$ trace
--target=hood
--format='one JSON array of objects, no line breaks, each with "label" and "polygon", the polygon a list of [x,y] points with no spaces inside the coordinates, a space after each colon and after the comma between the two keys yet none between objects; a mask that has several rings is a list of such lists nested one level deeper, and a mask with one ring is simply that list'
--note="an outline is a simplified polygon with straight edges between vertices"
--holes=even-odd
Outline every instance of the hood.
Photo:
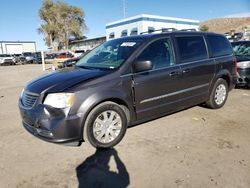
[{"label": "hood", "polygon": [[92,69],[84,69],[75,67],[73,68],[69,68],[57,71],[53,73],[48,74],[38,78],[32,81],[26,86],[25,90],[29,91],[30,92],[37,93],[39,94],[44,91],[49,92],[61,92],[67,89],[85,81],[103,76],[111,72],[106,70]]}]

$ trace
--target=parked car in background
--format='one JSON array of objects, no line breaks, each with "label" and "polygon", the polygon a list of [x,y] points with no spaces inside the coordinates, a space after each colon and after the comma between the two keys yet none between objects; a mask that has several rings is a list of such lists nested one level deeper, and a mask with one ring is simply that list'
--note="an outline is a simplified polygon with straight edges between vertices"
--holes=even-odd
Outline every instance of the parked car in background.
[{"label": "parked car in background", "polygon": [[53,66],[55,69],[59,69],[64,67],[63,62],[70,59],[74,58],[74,55],[72,53],[68,52],[64,52],[59,54],[58,54],[54,59],[50,61],[53,65]]},{"label": "parked car in background", "polygon": [[85,54],[87,52],[84,50],[76,50],[74,53],[74,57],[84,56],[82,55]]},{"label": "parked car in background", "polygon": [[127,127],[196,105],[204,103],[211,108],[216,109],[220,108],[225,104],[230,90],[235,87],[237,67],[233,50],[228,40],[222,35],[212,33],[194,32],[168,32],[170,33],[131,36],[107,41],[87,54],[79,60],[76,66],[57,71],[39,78],[29,83],[24,89],[20,96],[19,103],[20,112],[24,128],[35,136],[46,141],[51,142],[78,146],[85,140],[97,148],[104,148],[113,147],[121,141],[125,134]]},{"label": "parked car in background", "polygon": [[34,57],[33,62],[33,63],[37,64],[41,64],[42,62],[41,52],[37,52],[33,53],[33,59]]},{"label": "parked car in background", "polygon": [[79,56],[74,58],[69,59],[63,62],[63,68],[67,67],[71,67],[75,65],[84,55],[85,54],[83,54]]},{"label": "parked car in background", "polygon": [[34,57],[32,52],[26,52],[22,53],[22,54],[19,59],[20,59],[21,64],[30,64],[34,63]]},{"label": "parked car in background", "polygon": [[0,64],[1,66],[6,65],[15,65],[16,64],[14,56],[7,54],[0,54]]},{"label": "parked car in background", "polygon": [[242,40],[243,36],[243,33],[241,32],[235,32],[233,29],[232,31],[224,33],[224,35],[230,42],[234,42]]},{"label": "parked car in background", "polygon": [[58,54],[54,53],[49,53],[51,54],[46,54],[45,57],[45,59],[50,60],[50,59],[54,59]]},{"label": "parked car in background", "polygon": [[66,53],[61,53],[56,56],[55,58],[60,59],[65,59],[72,58],[75,56],[73,54],[69,52],[64,52]]},{"label": "parked car in background", "polygon": [[14,60],[14,61],[17,65],[19,63],[21,54],[13,54]]},{"label": "parked car in background", "polygon": [[237,59],[238,73],[239,77],[238,75],[237,85],[240,86],[246,86],[250,87],[250,41],[239,41],[237,42],[233,42],[231,43],[236,57]]}]

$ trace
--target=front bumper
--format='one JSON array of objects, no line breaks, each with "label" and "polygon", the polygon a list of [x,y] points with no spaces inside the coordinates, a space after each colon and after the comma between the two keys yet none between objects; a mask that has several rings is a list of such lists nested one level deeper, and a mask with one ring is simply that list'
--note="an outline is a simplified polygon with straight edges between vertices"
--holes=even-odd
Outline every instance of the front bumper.
[{"label": "front bumper", "polygon": [[7,59],[3,61],[2,60],[1,65],[11,65],[16,63],[12,60],[8,59]]},{"label": "front bumper", "polygon": [[240,86],[250,86],[250,68],[246,69],[239,69],[238,67],[238,72],[237,85]]},{"label": "front bumper", "polygon": [[74,146],[79,146],[82,141],[82,115],[80,114],[73,115],[69,115],[69,109],[57,109],[41,104],[38,105],[33,108],[29,109],[25,108],[19,101],[19,107],[23,125],[25,129],[33,135],[45,141],[54,143],[67,145]]}]

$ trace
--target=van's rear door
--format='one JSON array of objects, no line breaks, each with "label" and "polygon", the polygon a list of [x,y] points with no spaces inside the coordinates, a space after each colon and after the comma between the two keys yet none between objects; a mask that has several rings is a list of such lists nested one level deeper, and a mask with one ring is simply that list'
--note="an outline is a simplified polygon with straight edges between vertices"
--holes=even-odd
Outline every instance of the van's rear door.
[{"label": "van's rear door", "polygon": [[214,60],[209,58],[207,46],[205,38],[202,34],[198,34],[188,35],[182,34],[184,35],[179,35],[175,37],[175,42],[178,54],[178,58],[177,63],[181,67],[181,71],[180,84],[183,90],[180,94],[180,99],[183,103],[183,105],[187,104],[188,105],[197,104],[195,103],[203,102],[206,100],[209,94],[209,90],[211,82],[215,74],[215,65]]}]

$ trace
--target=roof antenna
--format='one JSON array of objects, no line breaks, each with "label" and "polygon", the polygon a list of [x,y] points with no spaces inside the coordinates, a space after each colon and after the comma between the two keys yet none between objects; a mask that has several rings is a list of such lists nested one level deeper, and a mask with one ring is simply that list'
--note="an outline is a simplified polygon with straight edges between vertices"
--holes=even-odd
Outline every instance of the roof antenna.
[{"label": "roof antenna", "polygon": [[127,12],[126,7],[126,0],[122,0],[123,2],[123,18],[126,18],[126,10]]}]

